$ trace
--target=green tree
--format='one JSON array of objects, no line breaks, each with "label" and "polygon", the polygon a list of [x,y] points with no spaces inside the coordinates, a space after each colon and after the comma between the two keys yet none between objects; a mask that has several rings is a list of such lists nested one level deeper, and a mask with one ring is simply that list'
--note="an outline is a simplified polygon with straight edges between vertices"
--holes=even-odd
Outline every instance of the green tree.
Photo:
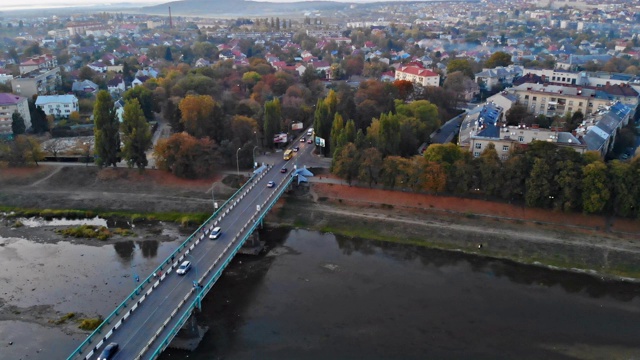
[{"label": "green tree", "polygon": [[470,78],[474,78],[474,73],[471,64],[468,60],[464,59],[455,59],[450,61],[447,65],[447,73],[451,73],[459,71]]},{"label": "green tree", "polygon": [[265,102],[264,109],[264,113],[263,130],[265,138],[269,147],[273,147],[273,139],[275,134],[280,132],[282,128],[281,123],[282,123],[281,108],[280,102],[278,98],[273,99],[275,100]]},{"label": "green tree", "polygon": [[584,167],[583,172],[582,189],[583,211],[587,213],[599,213],[603,211],[607,203],[610,199],[611,194],[608,187],[607,168],[603,162],[599,161],[587,165]]},{"label": "green tree", "polygon": [[378,147],[385,156],[392,155],[399,155],[400,145],[400,123],[397,115],[390,114],[383,114],[380,116],[379,141]]},{"label": "green tree", "polygon": [[159,105],[154,99],[152,91],[143,86],[136,86],[125,92],[123,97],[125,101],[129,101],[135,99],[137,100],[140,106],[147,121],[152,121],[154,118],[154,112],[159,112]]},{"label": "green tree", "polygon": [[22,115],[18,112],[17,111],[12,114],[12,121],[11,126],[14,137],[18,135],[24,134],[26,130],[26,126]]},{"label": "green tree", "polygon": [[486,60],[486,61],[484,65],[485,68],[494,68],[500,66],[504,67],[509,65],[512,64],[511,57],[512,56],[504,52],[499,51],[494,53]]},{"label": "green tree", "polygon": [[122,155],[129,167],[137,166],[142,171],[148,164],[146,150],[150,149],[152,145],[151,134],[149,127],[139,103],[137,99],[133,98],[125,103],[123,119],[121,126],[123,144]]},{"label": "green tree", "polygon": [[342,117],[339,113],[335,113],[330,135],[330,147],[334,153],[339,148],[340,142],[340,136],[342,135],[344,127],[344,121]]},{"label": "green tree", "polygon": [[93,112],[94,120],[94,131],[95,143],[94,147],[96,155],[96,163],[100,166],[116,166],[119,160],[120,146],[119,123],[114,108],[114,103],[109,93],[105,89],[98,92]]},{"label": "green tree", "polygon": [[167,61],[173,61],[173,59],[172,52],[170,47],[166,47],[165,53],[164,55],[164,59]]},{"label": "green tree", "polygon": [[531,207],[536,207],[547,208],[551,207],[553,197],[552,189],[553,187],[552,182],[554,179],[554,174],[550,165],[548,159],[536,158],[533,165],[530,175],[527,180],[526,204]]}]

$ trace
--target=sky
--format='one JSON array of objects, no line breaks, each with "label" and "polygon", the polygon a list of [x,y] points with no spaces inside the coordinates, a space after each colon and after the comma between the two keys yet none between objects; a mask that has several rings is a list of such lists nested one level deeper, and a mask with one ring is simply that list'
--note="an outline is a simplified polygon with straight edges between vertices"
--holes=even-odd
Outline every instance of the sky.
[{"label": "sky", "polygon": [[111,4],[115,5],[124,3],[128,3],[132,5],[138,5],[142,6],[150,4],[157,4],[171,1],[169,0],[165,1],[161,0],[109,0],[105,1],[95,0],[23,0],[16,1],[6,0],[0,0],[0,10],[5,11],[29,9],[45,9],[49,8],[78,7],[101,5],[106,6]]}]

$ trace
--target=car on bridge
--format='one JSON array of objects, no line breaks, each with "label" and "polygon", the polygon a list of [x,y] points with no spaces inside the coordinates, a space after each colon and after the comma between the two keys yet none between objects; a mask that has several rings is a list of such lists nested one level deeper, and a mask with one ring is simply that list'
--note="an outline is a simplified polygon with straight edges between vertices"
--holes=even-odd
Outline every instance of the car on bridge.
[{"label": "car on bridge", "polygon": [[268,188],[272,188],[275,187],[275,182],[273,181],[269,181],[267,185]]},{"label": "car on bridge", "polygon": [[176,272],[178,273],[176,274],[183,275],[185,274],[190,270],[191,266],[191,262],[189,261],[184,261],[179,267]]},{"label": "car on bridge", "polygon": [[117,343],[113,342],[106,346],[105,348],[100,355],[99,354],[98,360],[108,360],[112,359],[114,355],[115,355],[119,348],[119,346]]},{"label": "car on bridge", "polygon": [[287,168],[286,167],[282,167],[280,171],[282,173],[286,173],[287,172]]},{"label": "car on bridge", "polygon": [[211,232],[209,236],[210,239],[217,239],[221,234],[221,228],[219,227],[215,227]]}]

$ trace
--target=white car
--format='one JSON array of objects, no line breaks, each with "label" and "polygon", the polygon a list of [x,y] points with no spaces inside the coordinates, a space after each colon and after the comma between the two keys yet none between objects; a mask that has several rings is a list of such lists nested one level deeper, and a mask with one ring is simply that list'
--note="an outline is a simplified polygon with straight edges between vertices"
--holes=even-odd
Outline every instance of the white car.
[{"label": "white car", "polygon": [[176,272],[178,273],[176,274],[183,275],[185,274],[190,270],[191,266],[191,262],[189,261],[184,261],[179,267]]},{"label": "white car", "polygon": [[221,234],[221,228],[219,227],[215,227],[211,232],[209,236],[210,239],[217,239]]},{"label": "white car", "polygon": [[275,182],[273,181],[269,181],[267,185],[268,188],[272,188],[275,187]]}]

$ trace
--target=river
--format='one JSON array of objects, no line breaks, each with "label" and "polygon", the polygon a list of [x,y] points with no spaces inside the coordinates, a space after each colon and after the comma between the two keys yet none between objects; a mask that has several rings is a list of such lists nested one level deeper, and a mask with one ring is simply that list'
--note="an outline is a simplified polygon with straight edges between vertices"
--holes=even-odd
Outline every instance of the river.
[{"label": "river", "polygon": [[[365,240],[352,240],[311,231],[274,229],[262,234],[268,245],[268,254],[258,257],[240,256],[234,260],[204,302],[198,321],[210,329],[194,354],[168,349],[160,359],[363,359],[622,359],[637,358],[640,353],[640,284],[602,281],[592,276],[551,270],[462,254]],[[15,305],[26,314],[41,306],[45,317],[50,311],[47,306],[58,312],[79,311],[89,314],[108,313],[133,287],[132,273],[146,274],[177,245],[178,241],[159,242],[148,240],[89,246],[65,242],[45,243],[13,238],[0,238],[0,296],[6,305]],[[67,335],[59,327],[0,317],[0,359],[61,359],[82,341],[82,334]]]}]

